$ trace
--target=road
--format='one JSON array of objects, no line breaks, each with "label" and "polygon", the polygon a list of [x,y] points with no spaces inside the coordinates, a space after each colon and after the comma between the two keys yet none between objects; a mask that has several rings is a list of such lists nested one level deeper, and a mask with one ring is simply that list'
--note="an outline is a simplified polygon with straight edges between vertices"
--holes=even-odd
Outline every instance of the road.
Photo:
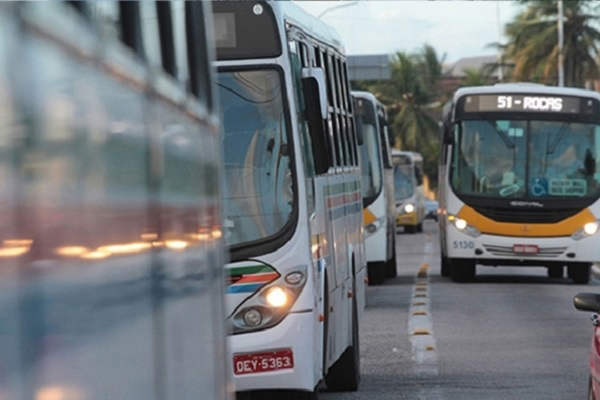
[{"label": "road", "polygon": [[367,306],[360,328],[362,382],[358,393],[332,393],[324,391],[319,395],[322,400],[381,400],[416,399],[447,400],[540,399],[573,400],[586,398],[588,373],[587,367],[592,328],[589,314],[576,311],[572,304],[573,295],[582,291],[600,292],[598,280],[592,279],[589,285],[573,285],[569,279],[549,279],[544,268],[505,268],[478,267],[475,282],[458,284],[440,276],[437,224],[427,220],[422,234],[397,233],[398,277],[378,286],[369,286]]}]

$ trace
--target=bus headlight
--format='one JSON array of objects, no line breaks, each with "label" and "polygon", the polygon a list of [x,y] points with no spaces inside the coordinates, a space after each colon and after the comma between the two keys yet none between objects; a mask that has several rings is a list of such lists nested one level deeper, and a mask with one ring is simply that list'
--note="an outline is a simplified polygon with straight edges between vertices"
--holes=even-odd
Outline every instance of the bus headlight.
[{"label": "bus headlight", "polygon": [[244,322],[247,326],[251,327],[255,327],[259,326],[262,322],[263,316],[262,318],[262,314],[258,309],[254,308],[250,308],[245,311],[243,318]]},{"label": "bus headlight", "polygon": [[474,226],[469,224],[466,220],[460,218],[453,215],[448,215],[448,219],[457,230],[468,235],[472,237],[477,237],[481,235],[479,229]]},{"label": "bus headlight", "polygon": [[404,213],[411,213],[415,211],[415,206],[413,204],[409,203],[405,205],[403,209]]},{"label": "bus headlight", "polygon": [[468,224],[466,220],[458,218],[454,220],[454,224],[455,226],[458,230],[463,231],[467,228]]},{"label": "bus headlight", "polygon": [[268,328],[274,326],[283,320],[289,312],[302,291],[307,281],[308,266],[303,265],[294,268],[284,276],[280,277],[274,281],[260,289],[240,305],[227,320],[232,333],[243,333]]},{"label": "bus headlight", "polygon": [[365,231],[365,239],[371,236],[381,229],[384,225],[386,222],[386,217],[385,215],[379,218],[380,219],[373,220],[369,223],[365,225],[364,229]]},{"label": "bus headlight", "polygon": [[269,289],[266,293],[265,298],[267,303],[271,306],[277,308],[284,306],[288,302],[288,297],[285,290],[278,286],[274,286]]},{"label": "bus headlight", "polygon": [[574,240],[578,240],[595,235],[598,231],[600,228],[600,221],[593,221],[595,222],[590,222],[586,223],[583,227],[573,234],[572,237]]}]

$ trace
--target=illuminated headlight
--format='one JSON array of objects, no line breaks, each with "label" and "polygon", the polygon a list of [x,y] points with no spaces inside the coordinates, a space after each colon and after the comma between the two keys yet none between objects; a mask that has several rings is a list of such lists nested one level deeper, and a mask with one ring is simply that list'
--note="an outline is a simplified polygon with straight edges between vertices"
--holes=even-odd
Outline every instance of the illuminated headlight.
[{"label": "illuminated headlight", "polygon": [[599,226],[598,222],[591,222],[586,224],[585,224],[583,228],[584,232],[589,236],[594,235],[598,230]]},{"label": "illuminated headlight", "polygon": [[276,286],[270,288],[267,292],[265,297],[267,302],[270,306],[278,308],[284,306],[287,302],[287,295],[284,289],[280,287]]},{"label": "illuminated headlight", "polygon": [[307,281],[308,266],[302,265],[293,269],[285,275],[263,287],[243,302],[227,320],[231,330],[234,334],[254,331],[271,327],[277,324],[285,318],[300,295]]},{"label": "illuminated headlight", "polygon": [[472,237],[477,237],[481,235],[481,232],[475,226],[471,225],[465,220],[457,217],[453,215],[448,215],[448,219],[454,226],[458,230]]},{"label": "illuminated headlight", "polygon": [[583,227],[573,234],[572,237],[574,240],[578,240],[595,235],[598,231],[600,227],[600,222],[598,221],[593,221],[595,222],[590,222],[586,223]]},{"label": "illuminated headlight", "polygon": [[404,206],[404,212],[407,213],[413,213],[411,212],[415,211],[415,206],[413,204],[409,203]]},{"label": "illuminated headlight", "polygon": [[466,220],[458,218],[454,220],[454,224],[455,226],[458,230],[463,231],[467,228],[468,224]]}]

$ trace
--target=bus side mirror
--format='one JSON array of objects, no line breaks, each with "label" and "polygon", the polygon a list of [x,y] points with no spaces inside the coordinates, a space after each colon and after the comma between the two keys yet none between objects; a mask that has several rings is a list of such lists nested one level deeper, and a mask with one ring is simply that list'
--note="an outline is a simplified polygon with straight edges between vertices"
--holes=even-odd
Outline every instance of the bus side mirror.
[{"label": "bus side mirror", "polygon": [[315,172],[318,174],[326,173],[333,162],[328,151],[327,135],[325,124],[328,117],[327,102],[327,97],[324,71],[320,68],[302,68],[302,90],[304,98],[304,116],[308,124],[312,145],[312,150],[315,166]]},{"label": "bus side mirror", "polygon": [[363,145],[364,141],[364,140],[363,126],[362,117],[355,115],[355,123],[356,129],[357,141],[358,145]]},{"label": "bus side mirror", "polygon": [[444,145],[449,145],[453,144],[454,141],[453,126],[452,124],[448,122],[444,122],[442,125],[442,141]]}]

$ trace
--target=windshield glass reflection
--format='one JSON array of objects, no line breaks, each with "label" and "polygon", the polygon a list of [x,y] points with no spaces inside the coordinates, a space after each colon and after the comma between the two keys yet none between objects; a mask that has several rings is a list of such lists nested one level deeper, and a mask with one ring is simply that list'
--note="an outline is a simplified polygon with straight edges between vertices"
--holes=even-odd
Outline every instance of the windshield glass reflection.
[{"label": "windshield glass reflection", "polygon": [[600,126],[586,123],[546,121],[486,120],[464,121],[457,133],[452,166],[452,181],[454,189],[460,194],[507,198],[578,197],[596,197],[600,192],[600,175],[596,173],[600,146]]},{"label": "windshield glass reflection", "polygon": [[282,229],[291,218],[294,202],[291,160],[283,107],[281,79],[276,70],[253,70],[251,71],[219,72],[219,95],[222,109],[225,171],[224,237],[227,245],[235,245],[260,240],[274,235]]}]

